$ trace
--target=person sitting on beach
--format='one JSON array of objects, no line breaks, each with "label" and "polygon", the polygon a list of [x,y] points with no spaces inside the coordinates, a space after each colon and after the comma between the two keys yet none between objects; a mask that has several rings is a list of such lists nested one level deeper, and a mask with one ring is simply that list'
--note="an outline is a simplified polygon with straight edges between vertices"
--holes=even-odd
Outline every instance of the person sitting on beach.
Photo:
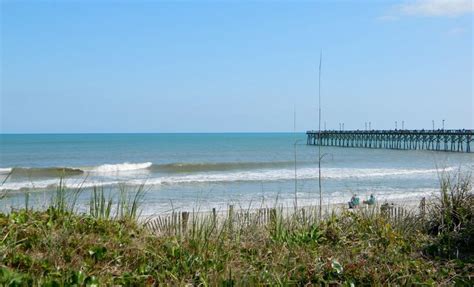
[{"label": "person sitting on beach", "polygon": [[363,203],[369,205],[374,205],[375,203],[375,198],[373,194],[371,194],[368,200],[364,200]]},{"label": "person sitting on beach", "polygon": [[351,199],[348,203],[350,209],[358,207],[359,205],[360,200],[359,199],[356,194],[354,194]]}]

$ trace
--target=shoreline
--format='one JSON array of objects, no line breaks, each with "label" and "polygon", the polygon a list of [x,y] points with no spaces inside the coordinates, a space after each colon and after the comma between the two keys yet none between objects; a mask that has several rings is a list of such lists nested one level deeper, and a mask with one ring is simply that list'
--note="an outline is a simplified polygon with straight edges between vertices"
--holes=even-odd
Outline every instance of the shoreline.
[{"label": "shoreline", "polygon": [[[166,232],[172,229],[180,229],[185,228],[189,221],[193,224],[201,224],[210,220],[222,224],[228,224],[228,220],[240,222],[243,220],[248,222],[254,221],[260,224],[265,224],[269,222],[272,216],[280,216],[282,220],[293,218],[297,212],[298,216],[318,218],[319,214],[319,205],[310,205],[298,206],[297,208],[280,205],[279,206],[254,208],[239,208],[229,204],[226,209],[198,211],[177,210],[170,212],[145,216],[140,216],[139,221],[152,231],[157,233]],[[424,200],[424,209],[429,201],[435,200],[431,197],[428,201],[427,197],[391,201],[377,202],[373,205],[361,204],[359,207],[350,209],[347,203],[336,203],[323,206],[321,210],[323,220],[333,214],[339,216],[345,212],[357,212],[380,213],[383,205],[387,203],[389,215],[394,217],[405,216],[409,214],[414,215],[420,214],[423,198]]]},{"label": "shoreline", "polygon": [[[226,204],[222,204],[215,207],[210,207],[194,206],[194,208],[189,208],[181,207],[170,209],[164,212],[144,212],[144,215],[148,217],[169,215],[175,213],[179,213],[186,212],[190,214],[211,214],[214,210],[218,213],[226,213],[232,205],[234,211],[255,211],[263,209],[273,209],[294,210],[295,208],[294,204],[282,203],[271,203],[268,201],[259,205],[255,204],[254,205],[242,204],[237,204],[237,202],[230,202]],[[422,198],[428,199],[434,197],[434,193],[428,193],[423,195],[416,195],[405,197],[404,199],[396,198],[383,198],[380,200],[376,199],[376,202],[374,206],[378,207],[386,203],[406,208],[411,210],[418,207]],[[333,203],[323,203],[322,208],[325,212],[331,212],[334,210],[348,209],[348,205],[347,202],[342,202],[338,201]],[[319,209],[319,204],[315,204],[309,203],[310,204],[298,205],[298,209]],[[316,203],[319,200],[315,198],[312,201]],[[360,203],[359,209],[365,205]],[[361,202],[365,199],[361,198]],[[146,211],[146,206],[143,210]]]},{"label": "shoreline", "polygon": [[[190,214],[210,214],[214,208],[217,213],[226,213],[231,205],[236,210],[243,211],[247,210],[254,211],[261,209],[268,209],[277,208],[287,210],[294,210],[294,200],[289,198],[281,199],[268,197],[262,200],[250,200],[242,201],[230,200],[226,202],[217,202],[211,205],[205,198],[196,200],[192,202],[186,199],[184,203],[177,200],[166,202],[148,202],[145,193],[145,197],[141,205],[142,213],[141,217],[147,218],[152,217],[166,216],[175,213],[187,212]],[[13,209],[22,209],[25,205],[25,200],[28,200],[29,208],[41,210],[47,207],[55,193],[55,189],[49,191],[17,192],[10,194],[3,198],[4,204],[3,212]],[[412,209],[417,207],[423,197],[428,198],[434,197],[438,191],[429,189],[429,191],[412,195],[408,194],[402,196],[397,194],[392,197],[388,196],[376,196],[376,207],[387,203],[405,207]],[[348,190],[345,202],[339,198],[332,202],[329,196],[323,198],[323,204],[322,209],[326,212],[330,212],[336,209],[345,209],[350,198],[350,193]],[[76,208],[79,213],[88,211],[90,204],[90,197],[93,194],[86,192],[81,194],[80,200],[77,201]],[[298,208],[304,208],[311,209],[318,208],[319,199],[315,196],[309,200],[306,198],[298,198]],[[365,196],[358,193],[361,201],[366,200]],[[119,195],[118,193],[113,196],[116,200]],[[72,194],[74,189],[66,190]],[[133,190],[129,192],[133,195]]]}]

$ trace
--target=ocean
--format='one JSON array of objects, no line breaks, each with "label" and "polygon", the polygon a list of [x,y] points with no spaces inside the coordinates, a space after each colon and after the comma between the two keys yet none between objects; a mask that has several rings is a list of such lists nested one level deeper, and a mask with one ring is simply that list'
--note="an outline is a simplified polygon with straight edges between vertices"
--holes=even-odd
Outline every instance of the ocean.
[{"label": "ocean", "polygon": [[[296,194],[299,206],[319,203],[318,188],[318,147],[306,145],[306,135],[302,133],[213,133],[209,134],[62,134],[0,135],[0,177],[3,183],[0,188],[5,197],[0,201],[3,209],[20,207],[25,204],[25,194],[28,194],[30,207],[46,205],[50,196],[55,191],[61,176],[67,187],[74,189],[81,185],[83,189],[77,205],[86,209],[92,186],[101,186],[114,197],[124,185],[130,192],[144,184],[145,192],[142,206],[144,215],[168,212],[172,210],[205,211],[213,208],[224,209],[230,204],[244,208],[281,205],[293,206],[295,198],[295,175],[296,179]],[[426,151],[323,147],[322,178],[323,204],[346,203],[354,192],[364,199],[373,193],[379,202],[404,199],[416,199],[436,193],[439,186],[439,173],[443,170],[455,172],[458,168],[470,172],[474,167],[474,154]]]}]

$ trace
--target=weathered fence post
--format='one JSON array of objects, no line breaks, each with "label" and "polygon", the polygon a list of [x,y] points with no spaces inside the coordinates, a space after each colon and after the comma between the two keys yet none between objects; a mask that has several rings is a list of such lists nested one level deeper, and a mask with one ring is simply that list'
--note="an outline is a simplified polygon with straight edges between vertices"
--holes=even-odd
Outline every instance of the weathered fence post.
[{"label": "weathered fence post", "polygon": [[420,202],[420,207],[419,205],[420,211],[420,216],[423,220],[425,218],[426,206],[426,199],[427,198],[423,197]]},{"label": "weathered fence post", "polygon": [[228,217],[229,227],[230,232],[232,232],[233,228],[233,223],[234,217],[233,219],[234,215],[233,214],[234,210],[233,205],[229,205],[228,213]]},{"label": "weathered fence post", "polygon": [[392,209],[388,203],[385,203],[381,205],[380,209],[382,216],[387,217],[391,217],[392,213],[391,215]]},{"label": "weathered fence post", "polygon": [[189,212],[182,212],[181,215],[181,224],[182,222],[181,226],[183,234],[185,231],[186,233],[187,227],[189,216]]}]

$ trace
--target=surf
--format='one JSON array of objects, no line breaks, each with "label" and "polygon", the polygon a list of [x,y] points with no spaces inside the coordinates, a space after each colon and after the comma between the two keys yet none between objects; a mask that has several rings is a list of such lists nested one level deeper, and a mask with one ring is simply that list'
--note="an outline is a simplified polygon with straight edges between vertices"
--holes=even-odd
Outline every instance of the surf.
[{"label": "surf", "polygon": [[[235,171],[227,172],[223,171],[217,172],[202,172],[180,175],[157,175],[141,179],[122,177],[107,177],[107,179],[97,179],[91,178],[84,181],[84,177],[80,177],[68,180],[64,182],[67,187],[77,187],[80,185],[85,188],[96,186],[110,186],[119,184],[134,185],[168,185],[212,183],[253,182],[267,182],[290,181],[295,179],[294,169],[288,168],[282,169],[273,169],[257,170]],[[328,180],[339,181],[348,179],[367,180],[381,178],[390,178],[405,179],[425,177],[434,177],[440,171],[436,169],[388,169],[354,168],[325,168],[322,173],[322,179]],[[5,190],[45,189],[54,187],[58,183],[58,179],[45,180],[13,182],[6,182],[0,189]],[[108,174],[123,171],[146,169],[150,167],[152,163],[143,163],[139,164],[134,164],[104,165],[98,166],[101,174]],[[297,180],[313,180],[318,179],[318,168],[314,167],[299,168],[296,174]],[[455,169],[452,167],[444,170],[450,170]]]},{"label": "surf", "polygon": [[91,169],[90,172],[95,173],[116,173],[126,171],[134,171],[138,170],[147,169],[151,167],[153,165],[152,162],[136,163],[132,163],[124,162],[126,163],[114,164],[106,164],[100,165]]}]

